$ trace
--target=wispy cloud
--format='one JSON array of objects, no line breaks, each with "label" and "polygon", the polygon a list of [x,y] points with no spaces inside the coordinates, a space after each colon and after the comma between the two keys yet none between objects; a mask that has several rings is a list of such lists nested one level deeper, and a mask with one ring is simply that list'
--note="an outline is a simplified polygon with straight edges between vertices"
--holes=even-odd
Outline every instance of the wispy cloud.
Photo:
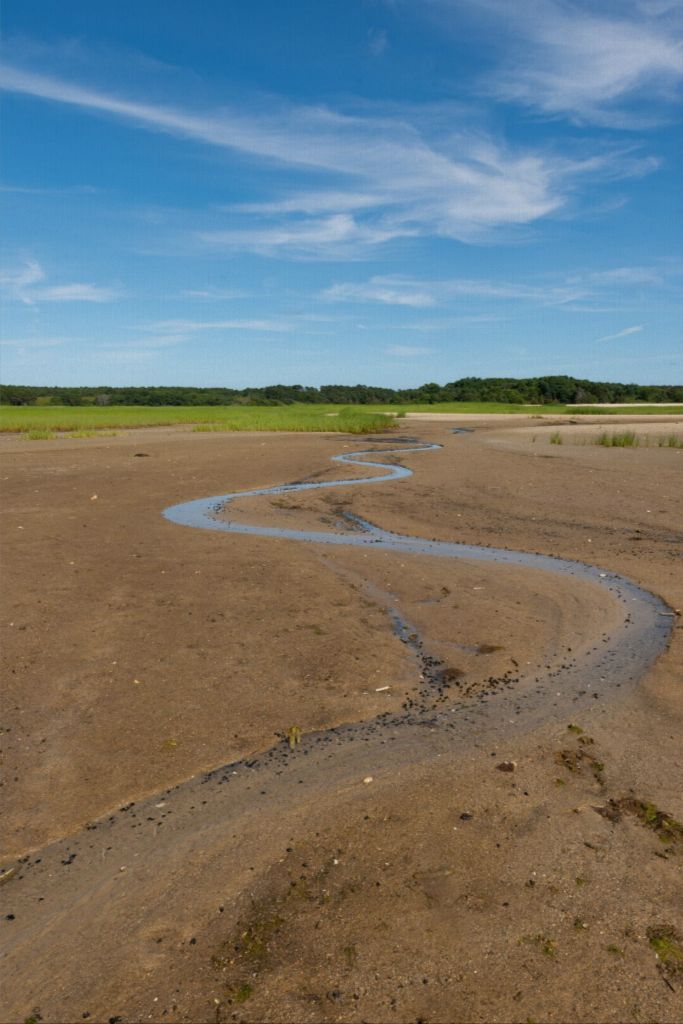
[{"label": "wispy cloud", "polygon": [[364,283],[341,283],[333,285],[324,291],[323,297],[330,301],[378,302],[385,304],[421,308],[434,306],[437,302],[432,288],[428,282],[426,288],[415,282],[399,277],[385,277],[377,276]]},{"label": "wispy cloud", "polygon": [[403,345],[390,345],[385,350],[386,354],[399,358],[414,358],[430,354],[435,350],[427,347]]},{"label": "wispy cloud", "polygon": [[602,342],[614,340],[642,332],[644,328],[644,325],[635,325],[626,328],[618,332],[601,337],[595,340],[597,342]]},{"label": "wispy cloud", "polygon": [[10,194],[53,197],[58,196],[71,196],[94,195],[100,194],[102,190],[93,186],[53,187],[40,187],[13,185],[8,183],[4,183],[0,185],[0,193],[5,194]]},{"label": "wispy cloud", "polygon": [[420,321],[408,321],[392,325],[393,329],[414,333],[425,334],[451,333],[461,329],[465,326],[472,327],[507,321],[510,317],[506,315],[496,315],[488,314],[457,315],[434,317]]},{"label": "wispy cloud", "polygon": [[368,33],[368,49],[372,56],[379,57],[383,55],[387,50],[389,46],[389,40],[386,30],[380,29],[370,29]]},{"label": "wispy cloud", "polygon": [[6,90],[72,106],[94,114],[117,117],[139,127],[238,152],[256,158],[323,175],[323,186],[225,210],[227,225],[196,234],[203,244],[277,255],[352,258],[394,240],[431,235],[471,242],[487,238],[493,231],[517,229],[567,209],[582,182],[651,172],[653,163],[624,152],[604,151],[579,159],[529,147],[513,147],[454,121],[452,111],[424,118],[417,107],[363,107],[362,112],[343,113],[324,106],[273,105],[268,113],[229,110],[192,110],[120,98],[112,94],[21,69],[8,67],[0,71],[0,83]]},{"label": "wispy cloud", "polygon": [[221,207],[224,211],[232,214],[237,213],[257,214],[262,215],[292,213],[314,215],[367,209],[378,205],[378,195],[367,192],[345,191],[332,188],[328,190],[301,191],[282,199],[248,203],[239,203]]},{"label": "wispy cloud", "polygon": [[209,301],[230,301],[248,297],[251,293],[243,290],[217,287],[208,287],[199,289],[188,289],[182,290],[180,294],[182,298],[186,298]]},{"label": "wispy cloud", "polygon": [[158,321],[145,327],[146,330],[170,336],[185,335],[202,331],[233,330],[285,333],[295,330],[295,325],[290,321],[283,319],[246,319],[231,319],[212,321],[182,319]]},{"label": "wispy cloud", "polygon": [[599,284],[622,286],[643,285],[657,285],[662,283],[666,275],[666,271],[661,268],[653,267],[620,267],[602,271],[593,272],[588,275],[590,281]]},{"label": "wispy cloud", "polygon": [[421,308],[443,305],[455,299],[466,299],[470,298],[503,301],[524,301],[542,305],[558,305],[571,302],[585,295],[585,287],[554,284],[542,285],[481,279],[414,280],[397,275],[391,276],[376,276],[363,283],[341,283],[333,285],[323,292],[323,297],[329,301],[375,302],[392,305],[403,305]]},{"label": "wispy cloud", "polygon": [[494,319],[489,312],[491,305],[514,304],[541,308],[552,307],[573,312],[617,312],[625,307],[626,296],[635,289],[662,289],[670,279],[681,275],[680,266],[663,264],[656,266],[626,266],[564,274],[550,273],[526,280],[481,278],[416,279],[401,275],[376,275],[365,281],[337,282],[322,291],[321,299],[332,303],[379,304],[427,309],[446,307],[471,310],[473,303],[483,309],[476,319]]},{"label": "wispy cloud", "polygon": [[[661,112],[652,105],[672,100],[683,76],[683,23],[680,3],[621,0],[617,5],[607,0],[514,0],[465,0],[477,13],[494,16],[506,53],[503,65],[487,82],[488,91],[499,98],[528,106],[552,116],[564,115],[576,120],[627,128],[661,119]],[[436,0],[451,18],[462,10],[450,0]]]},{"label": "wispy cloud", "polygon": [[29,299],[23,301],[56,302],[93,302],[98,303],[111,301],[119,296],[114,289],[86,283],[73,283],[71,284],[46,286],[29,293]]},{"label": "wispy cloud", "polygon": [[301,220],[293,220],[281,225],[198,232],[201,241],[223,248],[239,250],[246,249],[265,255],[275,254],[285,250],[292,255],[337,258],[351,257],[360,251],[398,237],[417,234],[417,230],[398,225],[392,229],[386,221],[384,226],[360,222],[350,214],[339,213],[325,218]]},{"label": "wispy cloud", "polygon": [[66,339],[62,337],[29,337],[27,338],[16,338],[0,339],[0,346],[5,347],[23,350],[30,350],[57,347],[65,343]]},{"label": "wispy cloud", "polygon": [[114,289],[87,283],[45,284],[46,275],[41,265],[36,260],[27,260],[20,269],[0,272],[0,289],[7,298],[29,305],[44,302],[79,302],[100,303],[112,301],[117,298],[119,293]]}]

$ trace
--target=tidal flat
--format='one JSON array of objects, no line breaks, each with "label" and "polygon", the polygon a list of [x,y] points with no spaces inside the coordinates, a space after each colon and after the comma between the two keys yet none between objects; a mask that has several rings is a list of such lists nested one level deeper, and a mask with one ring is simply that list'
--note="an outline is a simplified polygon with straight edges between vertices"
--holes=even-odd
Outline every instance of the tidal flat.
[{"label": "tidal flat", "polygon": [[[285,530],[354,531],[361,521],[402,536],[551,555],[626,577],[655,596],[668,640],[646,671],[617,688],[600,679],[599,658],[623,622],[623,607],[606,586],[520,566],[444,560],[405,550],[307,544],[276,537],[188,529],[162,518],[164,508],[205,497],[364,474],[358,466],[331,463],[335,454],[403,445],[343,435],[195,432],[187,426],[45,442],[2,436],[4,586],[3,613],[5,804],[3,1019],[233,1021],[680,1020],[682,989],[676,966],[681,933],[681,679],[681,452],[667,447],[613,448],[582,442],[603,425],[516,417],[476,420],[474,434],[452,434],[455,423],[407,418],[398,430],[440,450],[386,456],[413,474],[383,483],[250,496],[229,509],[240,522]],[[567,672],[590,656],[597,668],[580,695],[566,691]],[[565,444],[549,445],[551,431],[567,429]],[[533,715],[514,713],[532,693]],[[620,416],[619,429],[645,429]]]}]

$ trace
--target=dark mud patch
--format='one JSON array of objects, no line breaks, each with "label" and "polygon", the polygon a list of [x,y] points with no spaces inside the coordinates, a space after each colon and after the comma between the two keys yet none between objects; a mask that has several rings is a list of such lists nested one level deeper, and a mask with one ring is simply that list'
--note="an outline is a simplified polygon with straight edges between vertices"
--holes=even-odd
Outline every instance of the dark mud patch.
[{"label": "dark mud patch", "polygon": [[683,825],[667,812],[659,809],[653,803],[629,796],[618,799],[610,799],[605,806],[594,808],[598,813],[613,823],[618,824],[627,816],[633,817],[643,825],[656,834],[663,843],[673,845],[683,843]]},{"label": "dark mud patch", "polygon": [[572,773],[576,774],[587,770],[600,785],[604,784],[604,763],[586,750],[583,746],[576,749],[564,749],[555,753],[555,763]]}]

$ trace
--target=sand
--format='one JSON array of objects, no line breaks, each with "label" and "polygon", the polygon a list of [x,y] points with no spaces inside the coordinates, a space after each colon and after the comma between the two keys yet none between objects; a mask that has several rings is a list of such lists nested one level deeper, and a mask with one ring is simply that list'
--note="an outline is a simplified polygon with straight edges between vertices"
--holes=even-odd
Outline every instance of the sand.
[{"label": "sand", "polygon": [[[681,1020],[683,980],[654,955],[653,929],[682,929],[681,839],[663,840],[633,809],[643,800],[681,820],[681,631],[676,617],[670,647],[633,692],[596,702],[575,721],[552,711],[530,732],[487,726],[453,742],[425,729],[424,741],[336,751],[311,770],[306,737],[399,710],[419,692],[421,664],[392,631],[386,607],[396,604],[435,660],[461,674],[471,695],[488,691],[490,678],[551,673],[565,656],[609,631],[616,612],[609,600],[584,584],[524,570],[298,544],[282,540],[214,535],[166,523],[160,511],[182,500],[295,480],[357,474],[353,467],[330,466],[330,455],[374,445],[343,436],[211,434],[150,428],[110,438],[37,442],[0,438],[3,517],[4,868],[20,868],[3,886],[5,949],[2,1019],[229,1021]],[[383,485],[242,502],[236,513],[254,522],[328,528],[344,509],[401,533],[527,550],[580,559],[629,576],[679,610],[683,605],[680,508],[683,450],[658,448],[606,449],[582,443],[605,422],[569,426],[562,446],[547,443],[553,427],[530,418],[477,420],[475,434],[454,436],[447,422],[413,421],[398,428],[445,449],[400,457],[415,476]],[[202,772],[281,748],[292,725],[303,732],[299,761],[274,759],[237,784],[204,783]],[[627,798],[632,809],[606,817],[595,810]],[[633,428],[683,433],[681,422],[652,423]],[[495,718],[495,698],[481,713]]]}]

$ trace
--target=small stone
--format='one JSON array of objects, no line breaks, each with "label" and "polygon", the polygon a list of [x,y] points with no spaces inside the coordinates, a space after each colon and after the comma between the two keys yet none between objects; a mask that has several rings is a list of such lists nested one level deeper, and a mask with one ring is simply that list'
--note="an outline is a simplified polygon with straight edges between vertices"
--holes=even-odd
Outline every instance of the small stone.
[{"label": "small stone", "polygon": [[371,776],[367,776],[363,779],[363,783],[367,785],[372,783],[373,781],[373,777]]},{"label": "small stone", "polygon": [[516,762],[512,761],[504,761],[496,765],[496,769],[502,772],[514,772],[516,767]]},{"label": "small stone", "polygon": [[468,821],[473,819],[474,815],[472,813],[468,812],[464,812],[460,814],[460,820],[464,821]]}]

